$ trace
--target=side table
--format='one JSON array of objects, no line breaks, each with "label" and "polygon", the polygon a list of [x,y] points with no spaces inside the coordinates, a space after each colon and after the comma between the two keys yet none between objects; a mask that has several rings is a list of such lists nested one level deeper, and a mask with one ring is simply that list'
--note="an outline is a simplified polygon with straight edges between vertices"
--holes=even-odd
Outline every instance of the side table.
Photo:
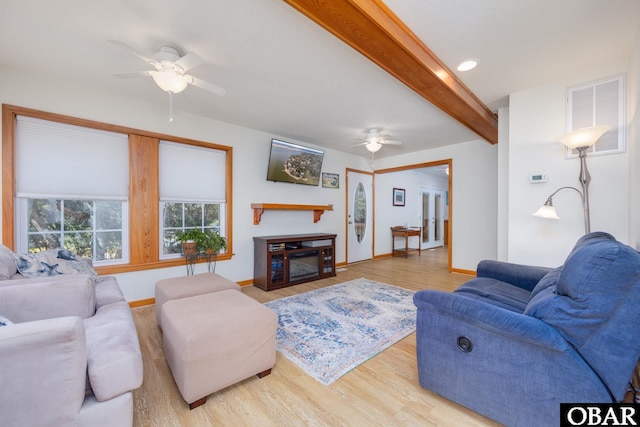
[{"label": "side table", "polygon": [[[420,256],[420,240],[422,232],[422,227],[413,227],[395,226],[391,227],[392,239],[392,256],[396,256],[396,254],[403,254],[407,258],[410,251],[417,251]],[[418,237],[418,248],[409,248],[409,238],[413,236]],[[404,238],[405,242],[404,248],[396,249],[395,245],[395,241],[397,237]]]}]

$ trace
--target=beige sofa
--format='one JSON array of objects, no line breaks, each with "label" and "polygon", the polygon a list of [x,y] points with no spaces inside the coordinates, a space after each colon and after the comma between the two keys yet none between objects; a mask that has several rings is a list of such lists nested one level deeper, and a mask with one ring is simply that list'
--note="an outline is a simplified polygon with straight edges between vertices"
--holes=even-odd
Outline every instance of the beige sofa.
[{"label": "beige sofa", "polygon": [[9,325],[0,327],[0,358],[2,365],[0,372],[0,412],[3,426],[133,426],[133,400],[132,391],[142,385],[143,367],[138,338],[130,309],[114,277],[95,278],[82,273],[23,279],[17,274],[11,274],[11,266],[0,252],[0,277],[14,280],[0,280],[0,314],[11,321]]}]

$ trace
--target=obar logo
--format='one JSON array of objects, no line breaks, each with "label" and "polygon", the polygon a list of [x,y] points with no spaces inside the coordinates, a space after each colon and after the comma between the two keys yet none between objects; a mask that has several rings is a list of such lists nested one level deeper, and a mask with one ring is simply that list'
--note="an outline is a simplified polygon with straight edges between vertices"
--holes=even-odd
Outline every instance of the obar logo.
[{"label": "obar logo", "polygon": [[560,423],[560,427],[587,426],[640,426],[640,404],[615,403],[607,404],[560,404],[560,414],[561,418]]}]

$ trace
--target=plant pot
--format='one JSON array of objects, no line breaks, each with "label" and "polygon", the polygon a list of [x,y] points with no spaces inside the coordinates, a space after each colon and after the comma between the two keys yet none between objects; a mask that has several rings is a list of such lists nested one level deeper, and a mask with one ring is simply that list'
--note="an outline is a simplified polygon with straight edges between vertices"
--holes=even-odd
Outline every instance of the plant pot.
[{"label": "plant pot", "polygon": [[182,242],[182,253],[185,255],[192,255],[197,253],[197,242],[193,241],[190,241],[186,242]]}]

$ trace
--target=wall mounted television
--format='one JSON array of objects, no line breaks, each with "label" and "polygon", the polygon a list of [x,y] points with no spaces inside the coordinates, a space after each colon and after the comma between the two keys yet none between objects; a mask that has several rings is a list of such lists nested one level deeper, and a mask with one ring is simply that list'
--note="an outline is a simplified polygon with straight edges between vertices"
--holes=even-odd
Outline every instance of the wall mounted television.
[{"label": "wall mounted television", "polygon": [[321,173],[324,151],[306,147],[276,139],[272,139],[267,176],[267,181],[284,182],[309,185],[319,185]]}]

